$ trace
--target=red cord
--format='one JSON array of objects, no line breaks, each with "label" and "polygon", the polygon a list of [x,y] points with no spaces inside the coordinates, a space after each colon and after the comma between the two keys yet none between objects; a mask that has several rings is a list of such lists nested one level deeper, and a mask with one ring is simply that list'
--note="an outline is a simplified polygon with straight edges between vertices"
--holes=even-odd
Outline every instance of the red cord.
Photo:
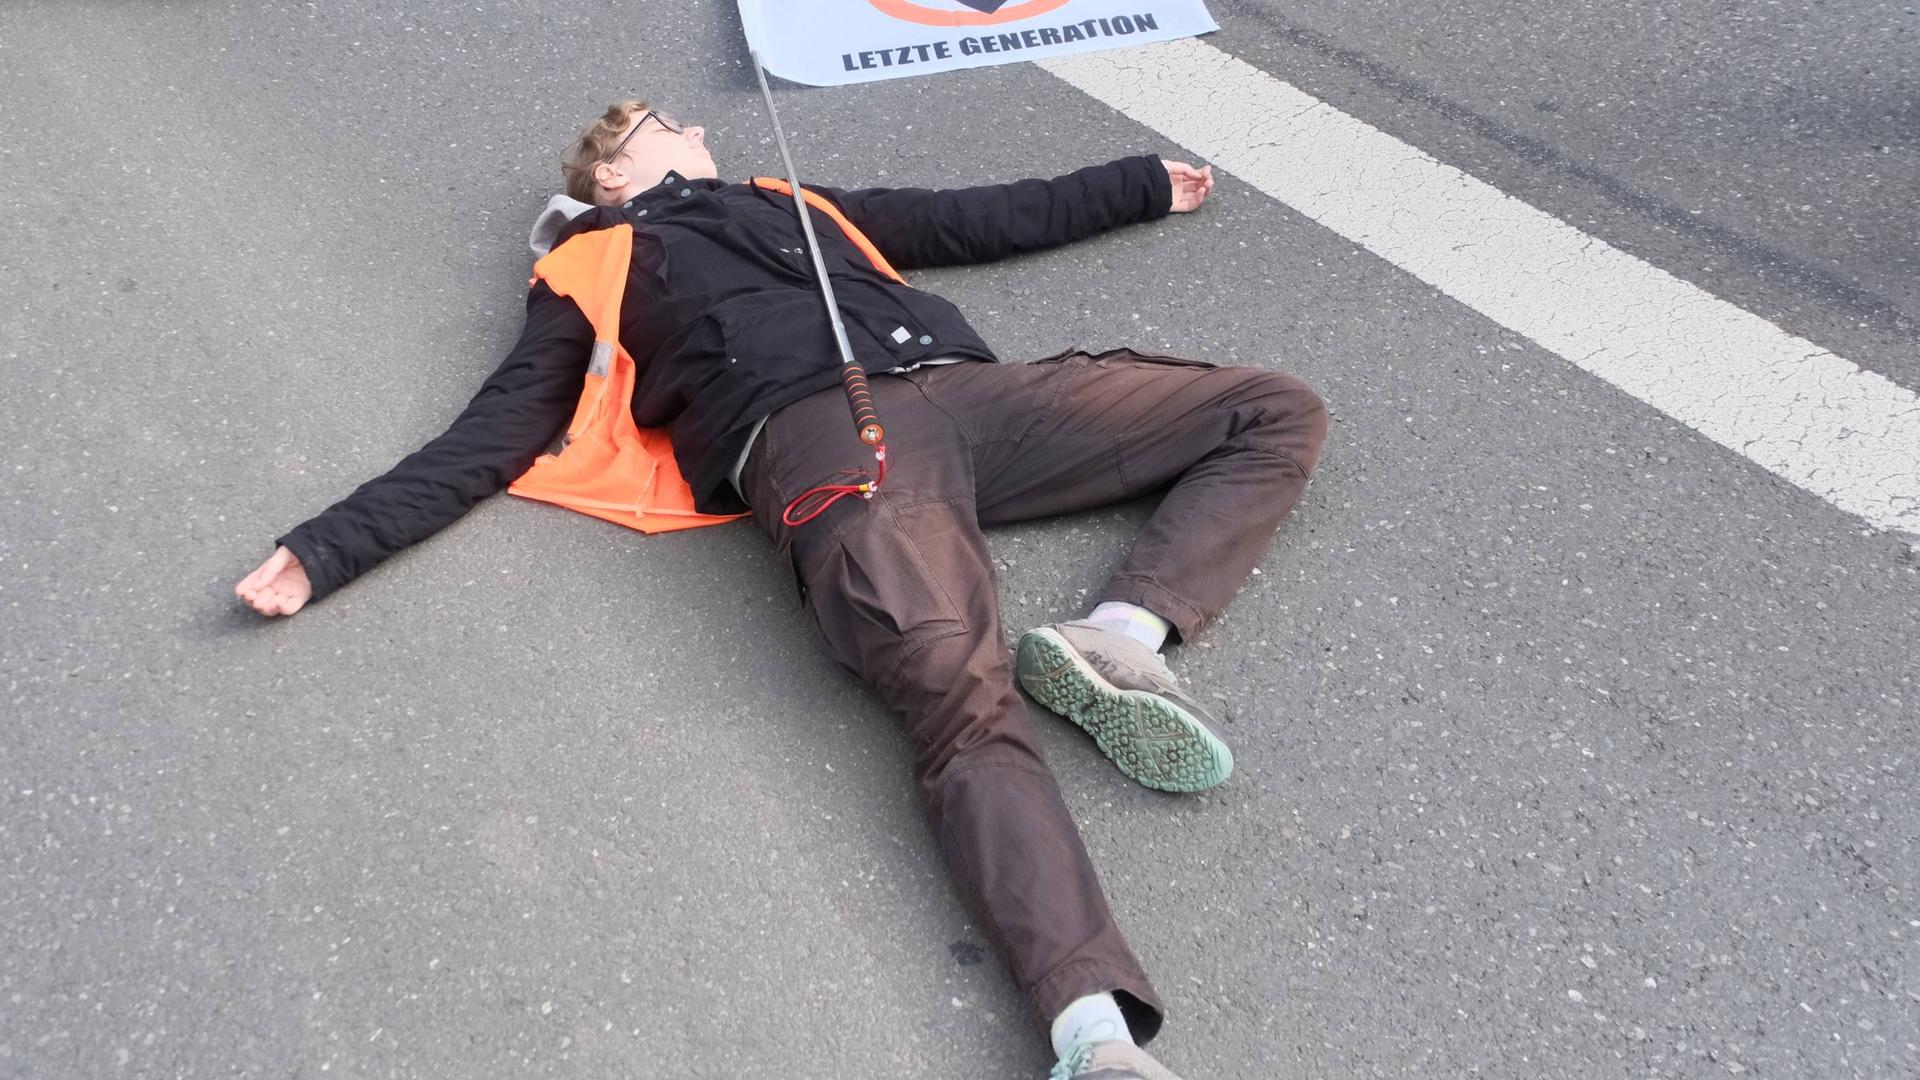
[{"label": "red cord", "polygon": [[[812,520],[841,498],[854,495],[869,499],[886,478],[888,457],[885,445],[876,446],[875,455],[878,465],[877,476],[868,481],[866,471],[855,469],[842,469],[838,475],[862,478],[859,483],[842,483],[818,485],[792,500],[783,512],[782,522],[789,527],[796,527]],[[815,500],[814,504],[806,506],[803,516],[795,516],[810,500]]]}]

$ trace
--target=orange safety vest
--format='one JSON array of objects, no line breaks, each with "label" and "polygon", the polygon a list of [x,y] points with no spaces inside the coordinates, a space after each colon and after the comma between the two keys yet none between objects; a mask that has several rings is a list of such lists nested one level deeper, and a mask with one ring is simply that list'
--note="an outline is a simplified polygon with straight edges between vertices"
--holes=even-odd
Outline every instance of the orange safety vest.
[{"label": "orange safety vest", "polygon": [[[552,503],[645,532],[662,532],[724,523],[746,515],[706,515],[694,510],[692,492],[676,461],[667,431],[637,428],[630,409],[637,365],[619,341],[620,313],[633,247],[633,226],[625,224],[578,234],[534,264],[534,280],[544,280],[557,295],[572,298],[591,323],[595,336],[582,393],[558,452],[543,454],[507,489],[511,494]],[[802,189],[807,205],[831,218],[880,271],[902,285],[906,283],[868,238],[831,203],[813,191]],[[753,184],[791,197],[792,186],[777,178],[757,177]]]}]

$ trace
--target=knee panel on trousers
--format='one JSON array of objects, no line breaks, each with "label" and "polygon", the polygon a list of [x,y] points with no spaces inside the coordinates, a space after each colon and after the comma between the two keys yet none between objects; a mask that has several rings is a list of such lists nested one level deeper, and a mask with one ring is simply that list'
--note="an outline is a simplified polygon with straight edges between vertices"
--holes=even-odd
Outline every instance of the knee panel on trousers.
[{"label": "knee panel on trousers", "polygon": [[1255,444],[1284,455],[1295,462],[1309,476],[1317,465],[1328,429],[1327,409],[1322,398],[1301,378],[1287,373],[1266,371],[1257,378],[1248,401],[1255,407],[1257,420],[1245,434]]}]

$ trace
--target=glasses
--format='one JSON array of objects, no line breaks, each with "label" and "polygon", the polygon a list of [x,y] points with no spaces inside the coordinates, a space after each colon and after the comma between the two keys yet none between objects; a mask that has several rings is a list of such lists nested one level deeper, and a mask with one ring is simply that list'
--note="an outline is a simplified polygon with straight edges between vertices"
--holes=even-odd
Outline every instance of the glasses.
[{"label": "glasses", "polygon": [[668,116],[655,110],[650,109],[641,115],[639,122],[621,139],[604,159],[605,164],[616,160],[627,144],[644,126],[649,117],[655,120],[668,132],[679,134],[683,132],[683,127],[679,122]]}]

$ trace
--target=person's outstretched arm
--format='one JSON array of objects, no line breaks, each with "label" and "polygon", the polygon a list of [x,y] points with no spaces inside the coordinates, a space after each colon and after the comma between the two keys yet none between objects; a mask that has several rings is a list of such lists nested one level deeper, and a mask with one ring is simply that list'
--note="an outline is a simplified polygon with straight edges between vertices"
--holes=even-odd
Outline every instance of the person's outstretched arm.
[{"label": "person's outstretched arm", "polygon": [[573,302],[556,295],[542,282],[529,293],[525,328],[518,342],[447,430],[383,475],[360,486],[346,498],[279,538],[275,554],[235,586],[235,594],[265,615],[289,615],[334,591],[397,551],[423,539],[451,523],[482,498],[503,489],[526,470],[569,420],[580,394],[593,335],[592,327]]},{"label": "person's outstretched arm", "polygon": [[1211,165],[1200,169],[1182,162],[1164,162],[1156,155],[1143,155],[1085,168],[1050,180],[1028,179],[1012,183],[936,191],[922,188],[821,189],[898,269],[985,262],[1073,242],[1127,224],[1156,220],[1172,212],[1196,209],[1213,188]]}]

